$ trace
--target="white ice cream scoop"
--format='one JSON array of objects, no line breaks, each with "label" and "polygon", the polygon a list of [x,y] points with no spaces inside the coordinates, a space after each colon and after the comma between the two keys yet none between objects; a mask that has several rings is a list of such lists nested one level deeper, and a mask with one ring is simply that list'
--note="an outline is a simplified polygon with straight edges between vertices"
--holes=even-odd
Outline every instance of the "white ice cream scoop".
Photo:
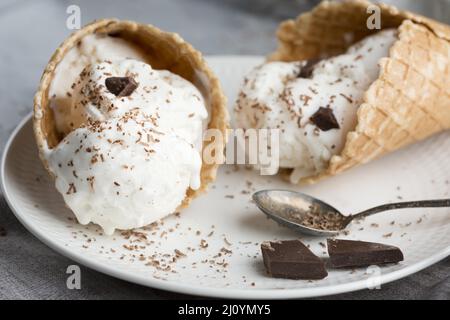
[{"label": "white ice cream scoop", "polygon": [[67,205],[74,213],[81,224],[95,223],[101,226],[106,234],[112,234],[116,228],[125,230],[144,226],[158,220],[175,211],[185,197],[187,188],[197,189],[200,185],[200,173],[202,162],[199,153],[193,145],[170,131],[159,128],[153,119],[138,110],[134,110],[122,116],[103,121],[92,121],[73,131],[63,139],[59,145],[48,153],[48,164],[56,179],[56,188],[62,195]]},{"label": "white ice cream scoop", "polygon": [[[101,226],[108,235],[116,229],[128,229],[141,227],[158,220],[174,212],[184,199],[189,188],[194,190],[200,188],[200,174],[202,163],[200,155],[204,120],[208,117],[203,96],[194,85],[177,75],[165,70],[155,70],[147,63],[133,59],[116,58],[88,64],[73,81],[68,90],[65,81],[58,83],[59,77],[51,88],[59,94],[63,88],[68,91],[64,103],[58,105],[57,94],[55,101],[56,124],[66,135],[56,148],[49,150],[46,154],[48,165],[56,180],[56,187],[63,196],[66,203],[82,224],[93,222]],[[108,48],[113,45],[109,39]]]},{"label": "white ice cream scoop", "polygon": [[339,154],[344,145],[347,134],[356,127],[356,112],[363,99],[363,94],[379,75],[379,60],[387,56],[390,48],[396,39],[396,30],[387,29],[366,38],[350,47],[345,54],[320,61],[311,67],[304,62],[269,62],[255,68],[245,79],[235,107],[236,124],[240,128],[271,128],[280,130],[279,167],[293,169],[290,176],[291,182],[296,183],[303,177],[317,174],[326,168],[332,155]]}]

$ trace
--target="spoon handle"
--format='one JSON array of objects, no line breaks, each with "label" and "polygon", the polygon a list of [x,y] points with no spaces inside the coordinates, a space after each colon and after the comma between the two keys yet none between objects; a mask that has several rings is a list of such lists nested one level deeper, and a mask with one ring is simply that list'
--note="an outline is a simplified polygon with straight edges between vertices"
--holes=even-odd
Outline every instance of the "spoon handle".
[{"label": "spoon handle", "polygon": [[419,201],[401,202],[381,205],[361,212],[351,216],[352,220],[362,218],[381,212],[391,210],[407,208],[422,208],[429,207],[427,208],[436,207],[450,207],[450,199],[440,199],[436,200],[429,200]]}]

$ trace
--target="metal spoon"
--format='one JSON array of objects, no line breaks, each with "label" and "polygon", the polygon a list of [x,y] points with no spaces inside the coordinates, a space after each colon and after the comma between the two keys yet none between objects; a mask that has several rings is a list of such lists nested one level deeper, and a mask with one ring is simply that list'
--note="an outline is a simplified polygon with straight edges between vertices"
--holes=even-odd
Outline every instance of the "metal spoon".
[{"label": "metal spoon", "polygon": [[350,216],[344,216],[336,209],[323,201],[302,193],[285,190],[262,190],[253,194],[253,199],[258,207],[270,218],[283,225],[306,234],[316,236],[332,236],[345,229],[353,220],[363,218],[383,211],[407,208],[432,207],[450,207],[450,199],[431,200],[403,202],[386,204],[372,208]]}]

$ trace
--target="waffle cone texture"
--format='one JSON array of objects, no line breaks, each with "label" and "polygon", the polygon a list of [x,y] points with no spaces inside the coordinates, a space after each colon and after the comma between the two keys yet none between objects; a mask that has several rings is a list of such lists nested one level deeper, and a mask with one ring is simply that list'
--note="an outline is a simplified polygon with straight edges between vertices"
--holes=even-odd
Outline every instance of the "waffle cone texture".
[{"label": "waffle cone texture", "polygon": [[[335,175],[360,164],[366,163],[382,155],[423,139],[450,128],[450,27],[427,18],[383,4],[377,4],[381,14],[381,29],[398,28],[398,39],[391,48],[388,57],[381,59],[379,77],[367,90],[357,113],[357,125],[354,130],[348,133],[344,147],[339,155],[332,156],[327,169],[317,175],[302,179],[299,183],[314,183],[324,178]],[[368,30],[367,19],[373,12],[368,13],[368,8],[375,5],[363,0],[350,0],[337,2],[324,1],[310,12],[300,15],[294,20],[288,20],[280,24],[277,34],[280,46],[268,59],[275,61],[293,61],[323,58],[343,53],[350,45],[379,30]]]},{"label": "waffle cone texture", "polygon": [[[63,138],[56,128],[53,112],[50,106],[48,94],[57,65],[61,62],[70,49],[76,46],[78,42],[88,35],[93,34],[106,34],[120,37],[136,45],[146,53],[147,62],[154,68],[168,70],[186,79],[196,86],[205,98],[209,115],[208,129],[215,129],[220,131],[226,141],[226,131],[228,127],[228,112],[226,106],[226,100],[218,80],[204,60],[201,54],[181,38],[178,34],[165,32],[151,25],[140,24],[130,21],[121,21],[113,19],[105,19],[95,21],[72,34],[58,47],[48,63],[43,73],[40,84],[34,99],[34,114],[33,118],[34,132],[38,147],[40,157],[47,171],[51,174],[45,156],[47,150],[55,147]],[[203,162],[201,170],[201,187],[197,190],[188,189],[184,200],[180,208],[188,205],[191,200],[206,189],[208,184],[216,179],[218,164],[207,164]],[[203,141],[203,148],[214,142],[216,151],[223,152],[226,142]]]}]

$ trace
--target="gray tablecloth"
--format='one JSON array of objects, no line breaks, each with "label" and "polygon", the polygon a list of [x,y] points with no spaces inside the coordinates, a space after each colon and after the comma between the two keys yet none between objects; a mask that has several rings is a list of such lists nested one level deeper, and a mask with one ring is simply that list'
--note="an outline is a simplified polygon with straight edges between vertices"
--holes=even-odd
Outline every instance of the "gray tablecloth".
[{"label": "gray tablecloth", "polygon": [[[317,1],[311,0],[272,0],[245,1],[237,0],[163,0],[115,1],[0,0],[0,111],[0,150],[2,150],[9,135],[21,118],[31,111],[33,95],[44,67],[53,51],[70,32],[66,27],[66,10],[69,5],[76,4],[81,8],[81,19],[83,24],[100,17],[116,17],[152,23],[164,29],[177,32],[206,54],[266,54],[275,48],[274,32],[278,22],[312,6]],[[82,290],[69,290],[66,286],[66,267],[74,263],[49,249],[24,229],[9,209],[4,199],[0,196],[0,299],[151,299],[186,298],[190,297],[143,287],[112,278],[82,266]],[[384,286],[379,290],[367,290],[330,297],[337,299],[406,299],[429,298],[450,299],[450,258],[409,277]],[[431,1],[412,1],[400,0],[402,6],[408,2],[417,10],[427,10],[449,20],[448,12],[430,7]]]}]

